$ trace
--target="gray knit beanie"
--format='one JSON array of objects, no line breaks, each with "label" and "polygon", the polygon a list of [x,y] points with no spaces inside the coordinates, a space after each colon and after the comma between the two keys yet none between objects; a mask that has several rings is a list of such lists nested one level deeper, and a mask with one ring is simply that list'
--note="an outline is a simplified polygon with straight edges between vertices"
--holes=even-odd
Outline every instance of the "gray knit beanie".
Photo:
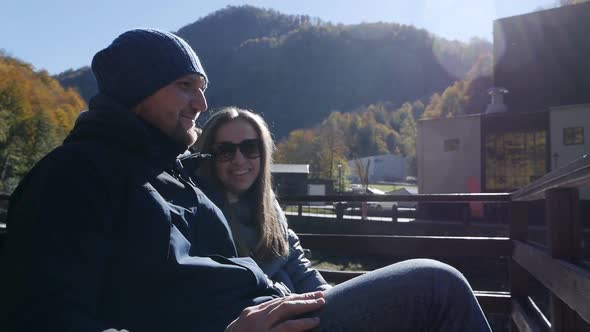
[{"label": "gray knit beanie", "polygon": [[128,108],[133,108],[143,100],[180,77],[190,74],[201,74],[208,83],[207,77],[198,57],[190,46],[183,39],[169,32],[151,29],[138,29],[125,32],[115,39],[108,47],[95,54],[92,63],[92,69],[97,82],[99,92],[107,95]]}]

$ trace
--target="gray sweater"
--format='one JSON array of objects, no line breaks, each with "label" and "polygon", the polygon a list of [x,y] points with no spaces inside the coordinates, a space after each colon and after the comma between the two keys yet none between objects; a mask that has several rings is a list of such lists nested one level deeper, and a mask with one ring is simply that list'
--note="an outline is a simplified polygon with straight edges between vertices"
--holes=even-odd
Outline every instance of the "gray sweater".
[{"label": "gray sweater", "polygon": [[[282,256],[266,262],[257,262],[263,271],[273,282],[281,284],[287,288],[289,293],[302,293],[328,289],[331,287],[323,278],[317,270],[310,267],[310,261],[305,257],[303,249],[297,236],[292,230],[288,228],[286,217],[278,203],[275,200],[278,216],[284,226],[284,233],[289,245],[289,252],[287,256]],[[255,246],[257,239],[257,233],[254,215],[251,205],[242,200],[228,205],[224,212],[231,226],[232,231],[238,250],[242,256],[248,256]]]}]

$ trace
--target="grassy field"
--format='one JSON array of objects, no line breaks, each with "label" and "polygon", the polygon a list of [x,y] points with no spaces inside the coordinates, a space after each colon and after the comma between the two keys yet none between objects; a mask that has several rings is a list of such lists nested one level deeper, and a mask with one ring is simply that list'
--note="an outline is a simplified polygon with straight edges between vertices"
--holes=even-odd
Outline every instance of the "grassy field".
[{"label": "grassy field", "polygon": [[319,259],[312,259],[311,262],[313,267],[317,269],[331,270],[338,271],[364,271],[368,269],[357,259],[339,258],[341,259],[333,258],[321,258]]},{"label": "grassy field", "polygon": [[[326,214],[333,214],[335,213],[333,209],[324,208],[320,207],[312,206],[303,206],[302,208],[302,212],[305,213]],[[288,206],[287,206],[285,211],[288,212],[293,212],[297,213],[298,211],[298,207],[296,206],[290,205]]]},{"label": "grassy field", "polygon": [[402,185],[384,184],[369,184],[370,189],[371,188],[375,188],[383,191],[387,193],[387,192],[399,189],[399,188],[410,187],[415,187],[417,186],[409,185]]},{"label": "grassy field", "polygon": [[383,191],[386,192],[392,191],[402,187],[404,186],[395,185],[377,184],[370,184],[369,187],[372,188],[378,189]]}]

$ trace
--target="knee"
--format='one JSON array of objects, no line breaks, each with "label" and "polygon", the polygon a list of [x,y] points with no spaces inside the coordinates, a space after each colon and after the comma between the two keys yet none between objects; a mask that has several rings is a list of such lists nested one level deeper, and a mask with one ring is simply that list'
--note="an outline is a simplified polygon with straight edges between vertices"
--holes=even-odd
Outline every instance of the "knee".
[{"label": "knee", "polygon": [[454,289],[459,290],[461,289],[470,291],[471,289],[466,279],[460,271],[450,265],[431,259],[413,259],[408,262],[413,266],[412,270],[417,278],[429,280],[435,288]]}]

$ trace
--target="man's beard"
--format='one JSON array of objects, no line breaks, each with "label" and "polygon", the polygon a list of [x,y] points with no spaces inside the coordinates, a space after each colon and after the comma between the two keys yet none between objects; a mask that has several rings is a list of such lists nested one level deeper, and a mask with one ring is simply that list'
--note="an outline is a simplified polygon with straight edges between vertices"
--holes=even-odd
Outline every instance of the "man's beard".
[{"label": "man's beard", "polygon": [[175,128],[173,132],[172,139],[181,144],[186,145],[187,148],[191,146],[195,143],[198,136],[194,126],[187,130],[182,125],[180,121],[178,121]]}]

